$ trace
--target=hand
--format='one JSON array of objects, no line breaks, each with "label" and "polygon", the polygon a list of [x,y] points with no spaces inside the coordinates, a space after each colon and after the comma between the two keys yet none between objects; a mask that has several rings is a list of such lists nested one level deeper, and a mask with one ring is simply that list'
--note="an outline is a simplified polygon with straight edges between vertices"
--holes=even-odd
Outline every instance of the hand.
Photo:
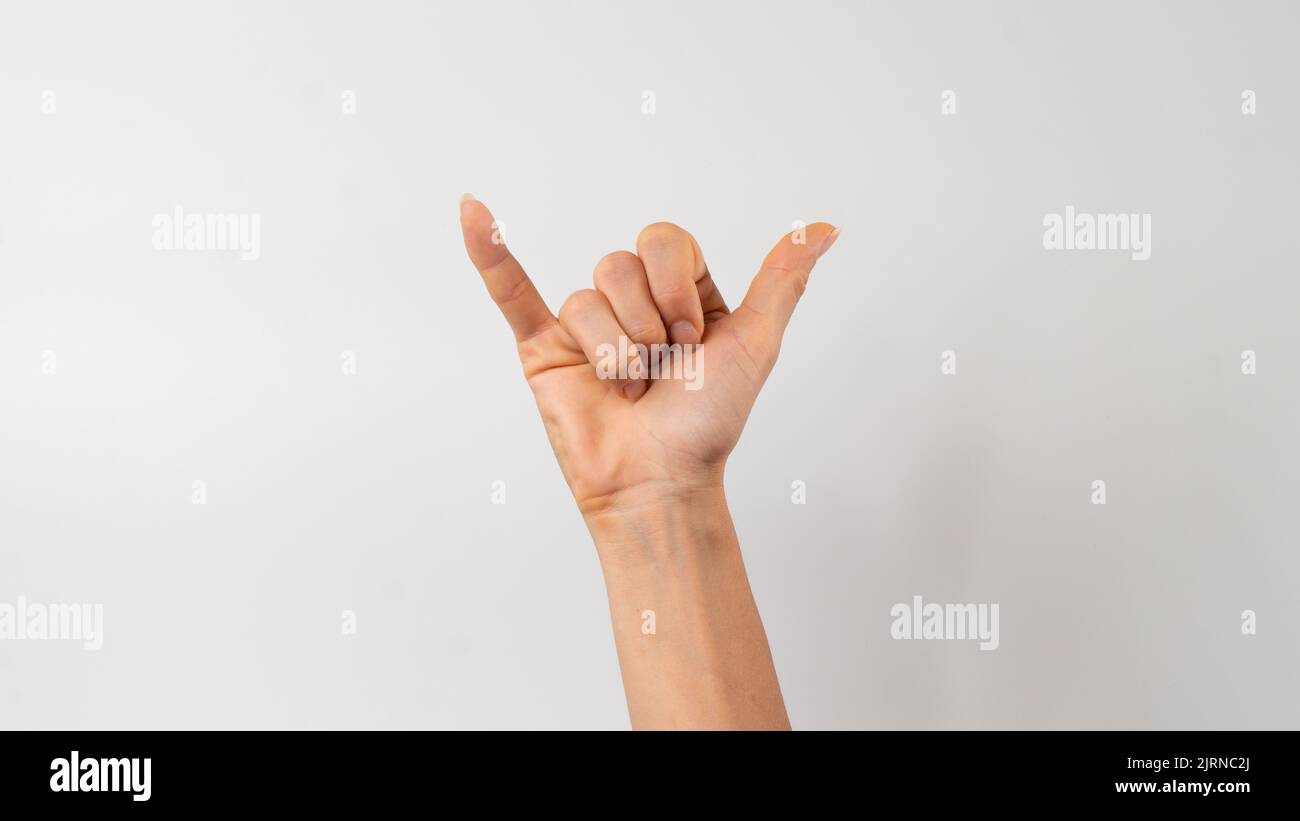
[{"label": "hand", "polygon": [[[636,254],[622,251],[607,255],[595,266],[594,288],[573,293],[555,317],[497,234],[492,214],[484,204],[467,195],[461,202],[461,223],[468,254],[513,330],[525,376],[532,389],[557,459],[579,506],[586,516],[637,504],[638,500],[721,488],[724,461],[736,444],[756,397],[776,361],[784,331],[816,261],[838,237],[838,228],[818,222],[786,236],[770,251],[740,306],[730,311],[712,278],[698,243],[688,232],[667,222],[647,226],[636,239]],[[639,378],[633,368],[624,379],[598,377],[597,365],[619,349],[619,336],[648,347],[672,342],[688,346],[686,356],[697,355],[695,381]]]},{"label": "hand", "polygon": [[[461,222],[468,253],[516,336],[520,358],[557,458],[593,537],[603,569],[630,716],[634,727],[786,729],[790,725],[766,638],[750,589],[722,486],[723,466],[777,357],[783,333],[817,259],[835,241],[839,230],[821,222],[786,236],[770,251],[742,303],[730,312],[712,279],[697,242],[686,231],[667,223],[652,224],[639,234],[636,254],[617,252],[603,258],[594,271],[596,289],[577,292],[553,316],[518,262],[502,244],[487,206],[467,196],[461,203]],[[646,346],[653,361],[656,344],[684,345],[670,356],[694,357],[692,379],[648,379],[634,370],[609,369],[611,353],[631,347],[619,337]],[[647,613],[657,627],[645,630]]]}]

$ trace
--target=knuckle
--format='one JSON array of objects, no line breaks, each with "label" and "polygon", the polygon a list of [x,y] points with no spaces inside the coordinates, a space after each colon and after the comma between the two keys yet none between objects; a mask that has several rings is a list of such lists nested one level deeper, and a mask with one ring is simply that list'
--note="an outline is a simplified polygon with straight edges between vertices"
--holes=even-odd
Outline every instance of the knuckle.
[{"label": "knuckle", "polygon": [[801,299],[807,287],[809,275],[808,271],[782,264],[768,264],[769,273],[777,278],[792,290],[796,301]]},{"label": "knuckle", "polygon": [[681,308],[689,306],[693,298],[698,298],[694,284],[682,279],[673,279],[652,284],[652,294],[656,303],[663,307],[670,307]]},{"label": "knuckle", "polygon": [[600,307],[602,299],[599,293],[592,289],[584,289],[575,292],[567,298],[560,311],[561,317],[570,318],[579,318],[590,315]]},{"label": "knuckle", "polygon": [[656,249],[670,247],[680,242],[688,236],[684,229],[670,222],[656,222],[645,227],[640,233],[637,240],[638,248],[644,248]]},{"label": "knuckle", "polygon": [[618,251],[605,255],[597,264],[594,271],[594,280],[598,287],[604,285],[616,285],[626,282],[632,278],[639,272],[640,264],[638,257],[633,253],[625,251]]},{"label": "knuckle", "polygon": [[503,307],[507,306],[523,297],[529,291],[531,282],[526,277],[520,274],[507,283],[499,287],[491,295],[498,306]]},{"label": "knuckle", "polygon": [[772,369],[779,354],[781,344],[779,334],[774,334],[766,317],[753,311],[747,319],[758,333],[737,333],[734,326],[728,326],[731,336],[735,343],[741,368],[755,383],[761,383],[765,376]]},{"label": "knuckle", "polygon": [[662,344],[667,342],[667,333],[661,321],[656,319],[639,322],[629,322],[625,329],[630,339],[634,342],[645,345]]}]

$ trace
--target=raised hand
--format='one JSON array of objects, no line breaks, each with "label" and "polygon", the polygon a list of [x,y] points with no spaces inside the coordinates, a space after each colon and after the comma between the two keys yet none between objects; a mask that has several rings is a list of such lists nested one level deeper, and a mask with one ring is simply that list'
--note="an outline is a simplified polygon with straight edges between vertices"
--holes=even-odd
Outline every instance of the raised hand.
[{"label": "raised hand", "polygon": [[[742,302],[731,311],[710,274],[698,242],[687,231],[667,222],[643,228],[636,240],[636,253],[617,251],[598,261],[593,276],[595,288],[576,292],[567,299],[556,318],[495,230],[494,217],[484,204],[468,196],[461,202],[461,221],[467,253],[516,336],[520,359],[563,473],[584,515],[653,497],[690,493],[702,487],[721,487],[724,461],[736,444],[755,399],[777,358],[782,336],[816,261],[838,237],[838,228],[818,222],[781,239],[768,254]],[[620,378],[601,379],[597,366],[610,361],[610,351],[635,350],[619,337],[648,347],[676,342],[695,372],[680,371],[681,378],[637,378],[636,364],[629,361]]]},{"label": "raised hand", "polygon": [[[815,262],[834,243],[839,230],[820,222],[785,237],[769,252],[743,301],[731,311],[713,281],[698,243],[688,232],[668,223],[651,224],[638,235],[635,254],[615,251],[596,264],[593,289],[573,293],[555,317],[500,238],[487,207],[467,195],[460,208],[467,252],[515,335],[521,360],[554,450],[594,540],[604,573],[630,717],[634,727],[783,729],[790,727],[766,638],[751,592],[723,490],[723,466],[777,357],[782,336]],[[676,357],[686,360],[666,378],[662,368]],[[660,363],[659,379],[635,368]]]}]

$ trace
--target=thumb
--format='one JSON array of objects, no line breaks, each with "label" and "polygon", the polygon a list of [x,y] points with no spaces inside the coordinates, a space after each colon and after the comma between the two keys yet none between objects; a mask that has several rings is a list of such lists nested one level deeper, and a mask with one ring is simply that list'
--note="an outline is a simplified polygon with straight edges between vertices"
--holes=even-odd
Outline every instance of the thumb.
[{"label": "thumb", "polygon": [[813,266],[838,238],[841,229],[820,221],[786,235],[769,252],[743,300],[742,307],[747,310],[736,312],[740,332],[752,349],[776,351],[796,305],[806,288]]}]

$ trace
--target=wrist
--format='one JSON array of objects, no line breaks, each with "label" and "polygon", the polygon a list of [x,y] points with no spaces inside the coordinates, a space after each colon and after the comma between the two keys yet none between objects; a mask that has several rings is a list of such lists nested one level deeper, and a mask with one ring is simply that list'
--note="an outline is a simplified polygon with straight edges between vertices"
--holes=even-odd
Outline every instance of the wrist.
[{"label": "wrist", "polygon": [[660,566],[665,558],[736,544],[721,477],[647,483],[602,498],[600,505],[584,505],[583,516],[602,562],[609,569],[611,565]]}]

